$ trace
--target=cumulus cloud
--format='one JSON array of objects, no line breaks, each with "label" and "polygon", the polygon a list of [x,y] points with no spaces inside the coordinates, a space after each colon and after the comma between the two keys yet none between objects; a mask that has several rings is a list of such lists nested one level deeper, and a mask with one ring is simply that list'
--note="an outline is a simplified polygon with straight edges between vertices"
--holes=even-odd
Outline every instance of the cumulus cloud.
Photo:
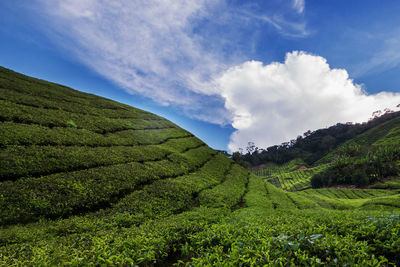
[{"label": "cumulus cloud", "polygon": [[400,93],[393,93],[383,92],[372,95],[365,93],[361,85],[355,84],[345,69],[331,69],[326,60],[322,57],[296,51],[287,54],[284,63],[275,62],[267,65],[257,61],[249,61],[229,69],[218,79],[221,94],[225,100],[225,106],[233,115],[233,127],[237,129],[230,138],[229,149],[235,151],[246,146],[247,142],[251,141],[260,147],[266,147],[288,141],[307,131],[330,126],[339,122],[363,122],[369,119],[373,111],[386,108],[396,109],[396,105],[400,104]]}]

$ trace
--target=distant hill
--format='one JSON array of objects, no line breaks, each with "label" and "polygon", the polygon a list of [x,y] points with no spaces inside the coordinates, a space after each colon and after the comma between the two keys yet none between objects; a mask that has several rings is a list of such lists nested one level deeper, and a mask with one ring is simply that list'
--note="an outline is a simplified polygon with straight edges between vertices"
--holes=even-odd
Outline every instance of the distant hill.
[{"label": "distant hill", "polygon": [[[400,265],[400,242],[400,189],[398,179],[386,180],[367,189],[337,188],[311,189],[311,178],[332,166],[330,159],[316,166],[309,166],[300,158],[282,164],[268,163],[252,174],[221,152],[213,150],[190,133],[163,118],[139,109],[52,83],[28,77],[0,67],[0,266],[250,266],[359,266]],[[398,128],[392,127],[386,130],[379,130],[381,138],[372,138],[364,131],[365,137],[357,135],[368,144],[397,143]],[[352,152],[357,146],[350,145],[336,153]]]},{"label": "distant hill", "polygon": [[283,164],[297,158],[304,160],[306,164],[311,165],[315,163],[320,163],[325,160],[329,160],[341,146],[352,143],[356,143],[364,146],[384,144],[400,144],[400,112],[389,112],[381,116],[373,119],[368,122],[360,124],[338,124],[325,129],[320,129],[312,132],[308,131],[294,140],[263,149],[261,148],[249,147],[247,154],[242,155],[241,159],[253,166],[264,164],[270,162],[277,164]]},{"label": "distant hill", "polygon": [[366,130],[362,133],[348,140],[331,151],[326,155],[317,162],[326,162],[332,160],[335,154],[336,154],[345,148],[346,146],[357,145],[361,147],[368,147],[375,146],[373,147],[383,146],[400,145],[400,112],[391,113],[390,116],[379,119],[381,120],[376,119],[372,121],[377,125]]},{"label": "distant hill", "polygon": [[[397,178],[400,174],[400,112],[390,112],[367,123],[354,125],[350,124],[344,125],[339,124],[326,129],[322,129],[308,134],[303,138],[299,138],[288,145],[275,146],[266,150],[256,151],[242,156],[241,161],[259,161],[266,158],[270,160],[265,164],[254,168],[255,173],[278,187],[291,191],[303,190],[312,187],[348,186],[363,187],[373,185],[377,188],[389,188],[396,189],[400,187],[400,182]],[[274,158],[279,162],[284,159],[284,164],[277,164]],[[332,146],[327,145],[329,139]],[[297,169],[304,165],[308,167]],[[295,155],[298,158],[292,159]],[[339,135],[343,138],[338,139]],[[337,140],[341,140],[338,144]]]}]

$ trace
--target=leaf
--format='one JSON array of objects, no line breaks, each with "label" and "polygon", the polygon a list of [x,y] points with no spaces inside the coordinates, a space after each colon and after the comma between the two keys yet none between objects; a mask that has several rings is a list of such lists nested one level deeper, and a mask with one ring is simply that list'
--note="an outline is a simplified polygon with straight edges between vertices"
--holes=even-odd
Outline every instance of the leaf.
[{"label": "leaf", "polygon": [[314,234],[310,236],[309,239],[310,240],[312,241],[320,238],[324,235],[321,234]]},{"label": "leaf", "polygon": [[285,240],[289,238],[291,236],[284,235],[278,236],[278,239],[281,240]]},{"label": "leaf", "polygon": [[298,243],[288,242],[288,246],[289,245],[291,249],[295,251],[299,249],[300,244]]},{"label": "leaf", "polygon": [[297,239],[300,241],[304,239],[305,237],[304,233],[301,233],[297,235]]}]

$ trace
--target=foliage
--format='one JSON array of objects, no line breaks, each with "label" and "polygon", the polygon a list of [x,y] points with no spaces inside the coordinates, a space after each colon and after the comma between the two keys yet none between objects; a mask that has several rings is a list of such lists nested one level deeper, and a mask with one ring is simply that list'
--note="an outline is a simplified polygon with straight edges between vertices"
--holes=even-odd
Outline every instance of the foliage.
[{"label": "foliage", "polygon": [[400,159],[400,147],[396,146],[381,146],[371,150],[364,156],[352,157],[347,154],[341,154],[329,168],[313,176],[311,183],[314,188],[336,185],[349,185],[364,186],[383,181],[385,177],[398,175],[400,172],[400,167],[398,163]]},{"label": "foliage", "polygon": [[[273,266],[280,265],[356,265],[373,266],[383,264],[399,264],[400,243],[398,237],[400,233],[400,218],[398,213],[355,210],[343,211],[320,209],[316,206],[307,206],[303,201],[307,199],[292,193],[284,193],[254,176],[250,176],[243,206],[237,206],[239,199],[232,202],[225,202],[224,198],[213,198],[213,204],[199,207],[194,206],[180,213],[175,205],[163,206],[158,202],[142,201],[141,204],[153,205],[154,210],[147,215],[154,220],[142,220],[140,225],[131,217],[138,212],[110,213],[103,212],[85,218],[75,217],[58,221],[46,221],[24,226],[14,226],[0,231],[0,261],[4,265],[40,263],[46,265],[70,264],[75,265],[100,264],[117,265],[150,265],[171,264],[198,266],[211,265],[234,266],[269,265]],[[184,198],[186,190],[165,195],[163,190],[152,190],[148,193],[152,192],[171,204]],[[216,193],[229,178],[212,189]],[[170,209],[172,213],[157,213],[164,208]],[[133,202],[121,203],[116,209],[129,205]],[[141,209],[139,203],[132,206]],[[226,203],[218,207],[214,205],[219,203]],[[238,182],[230,181],[240,187]],[[297,207],[295,203],[304,203]],[[203,199],[200,193],[198,199]],[[170,180],[167,184],[172,185]]]}]

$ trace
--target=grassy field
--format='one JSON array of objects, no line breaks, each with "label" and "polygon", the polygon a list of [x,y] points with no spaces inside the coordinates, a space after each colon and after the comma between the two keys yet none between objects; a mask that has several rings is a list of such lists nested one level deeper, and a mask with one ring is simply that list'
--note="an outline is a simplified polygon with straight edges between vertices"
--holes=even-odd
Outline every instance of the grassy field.
[{"label": "grassy field", "polygon": [[50,266],[61,265],[84,266],[90,265],[161,266],[291,266],[296,265],[311,266],[387,266],[400,265],[400,190],[398,178],[393,178],[365,189],[339,188],[309,189],[311,176],[328,166],[298,168],[305,164],[299,160],[280,166],[272,165],[258,171],[257,176],[233,162],[230,158],[212,149],[188,132],[168,121],[153,114],[102,98],[72,90],[66,87],[27,77],[4,69],[0,69],[0,163],[0,266]]}]

